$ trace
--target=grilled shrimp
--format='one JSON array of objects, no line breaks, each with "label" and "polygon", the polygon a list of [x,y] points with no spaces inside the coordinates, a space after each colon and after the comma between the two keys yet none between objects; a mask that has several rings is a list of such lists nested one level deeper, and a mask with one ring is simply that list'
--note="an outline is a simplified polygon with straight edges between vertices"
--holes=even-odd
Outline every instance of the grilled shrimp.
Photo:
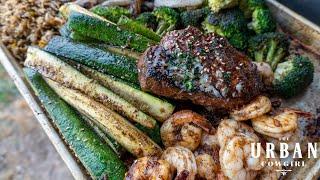
[{"label": "grilled shrimp", "polygon": [[281,174],[279,170],[282,170],[282,166],[276,166],[276,163],[274,162],[280,162],[280,159],[279,159],[277,154],[276,153],[274,158],[269,158],[265,161],[272,162],[273,162],[273,165],[271,166],[266,165],[261,171],[258,178],[260,180],[278,180],[280,178]]},{"label": "grilled shrimp", "polygon": [[248,104],[242,107],[241,109],[235,110],[230,113],[230,117],[235,120],[237,121],[241,121],[248,120],[254,118],[256,118],[262,115],[267,113],[271,110],[272,106],[271,102],[269,98],[265,96],[258,96],[257,98],[252,101]]},{"label": "grilled shrimp", "polygon": [[198,174],[197,175],[202,178],[208,180],[216,179],[221,172],[220,170],[219,155],[219,149],[220,149],[216,134],[213,134],[203,133],[202,137],[201,144],[194,154],[195,154],[196,161],[198,170]]},{"label": "grilled shrimp", "polygon": [[236,121],[228,119],[221,121],[218,127],[217,133],[217,137],[220,147],[223,147],[227,141],[235,136],[239,136],[246,137],[253,139],[257,142],[259,141],[259,137],[255,134],[253,129],[249,126],[243,123]]},{"label": "grilled shrimp", "polygon": [[180,146],[176,146],[174,147],[170,147],[166,149],[163,153],[161,158],[166,161],[171,165],[172,171],[173,173],[176,169],[177,174],[175,179],[177,180],[181,179],[190,180],[194,180],[197,172],[197,166],[195,158],[193,153],[188,149],[184,147]]},{"label": "grilled shrimp", "polygon": [[261,134],[271,137],[276,138],[280,138],[282,137],[284,133],[296,130],[297,129],[297,125],[298,115],[296,110],[290,109],[284,109],[284,110],[274,115],[265,115],[255,118],[252,119],[252,125],[255,131],[259,132]]},{"label": "grilled shrimp", "polygon": [[209,134],[205,132],[202,134],[201,143],[200,142],[201,146],[209,146],[213,148],[217,147],[218,146],[219,148],[219,142],[218,140],[217,133],[213,134]]},{"label": "grilled shrimp", "polygon": [[213,159],[211,155],[205,153],[203,154],[199,154],[195,155],[198,171],[198,176],[207,180],[211,180],[215,179],[217,175],[220,170],[220,165],[218,161],[218,163]]},{"label": "grilled shrimp", "polygon": [[129,170],[126,174],[125,180],[169,180],[172,178],[172,174],[170,165],[167,161],[159,159],[156,157],[143,157],[138,159],[137,159],[132,165]]},{"label": "grilled shrimp", "polygon": [[221,148],[219,153],[220,159],[221,168],[224,175],[231,179],[239,179],[243,180],[250,179],[254,179],[256,176],[258,171],[263,168],[262,163],[265,159],[265,152],[261,147],[261,153],[259,158],[252,157],[251,148],[251,143],[257,142],[253,139],[248,137],[235,136],[228,141],[225,146]]},{"label": "grilled shrimp", "polygon": [[199,145],[201,140],[202,132],[205,131],[209,132],[211,128],[211,125],[205,118],[198,114],[189,110],[185,110],[174,113],[168,120],[166,120],[163,124],[160,129],[161,137],[165,147],[169,147],[173,146],[178,145],[188,148],[192,151],[196,149]]}]

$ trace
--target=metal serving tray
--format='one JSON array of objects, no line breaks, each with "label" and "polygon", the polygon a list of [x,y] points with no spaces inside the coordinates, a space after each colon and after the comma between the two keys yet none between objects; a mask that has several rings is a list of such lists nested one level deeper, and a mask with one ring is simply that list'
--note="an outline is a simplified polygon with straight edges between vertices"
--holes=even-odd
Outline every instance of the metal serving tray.
[{"label": "metal serving tray", "polygon": [[[313,61],[315,65],[315,76],[314,81],[310,87],[301,95],[286,102],[287,105],[300,108],[313,113],[316,113],[316,109],[320,107],[320,55],[317,53],[320,53],[320,28],[311,22],[287,8],[281,4],[274,0],[266,0],[266,1],[282,30],[287,33],[295,39],[299,41],[298,43],[293,43],[296,50],[297,51],[310,57]],[[4,45],[0,41],[0,61],[10,76],[30,107],[43,129],[71,172],[75,179],[87,179],[89,178],[86,172],[80,163],[75,157],[64,142],[59,134],[52,124],[50,119],[46,114],[37,98],[27,82],[22,71],[22,66],[10,54]],[[320,160],[319,159],[312,159],[306,160],[306,166],[304,167],[295,169],[292,173],[285,177],[288,179],[317,179],[320,175]],[[318,147],[318,152],[320,152],[320,147]]]}]

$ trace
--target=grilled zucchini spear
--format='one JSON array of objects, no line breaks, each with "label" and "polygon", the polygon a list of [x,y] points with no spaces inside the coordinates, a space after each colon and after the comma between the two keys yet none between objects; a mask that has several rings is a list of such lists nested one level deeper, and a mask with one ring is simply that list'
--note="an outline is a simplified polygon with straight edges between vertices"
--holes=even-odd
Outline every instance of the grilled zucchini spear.
[{"label": "grilled zucchini spear", "polygon": [[147,38],[139,34],[136,34],[130,31],[122,29],[114,23],[83,8],[73,3],[68,3],[64,5],[60,8],[61,14],[68,20],[67,25],[70,30],[74,32],[77,32],[87,37],[103,41],[109,44],[117,46],[125,47],[129,47],[139,52],[144,52],[146,48],[155,43],[154,41]]},{"label": "grilled zucchini spear", "polygon": [[93,100],[87,96],[75,90],[70,89],[63,86],[47,78],[46,77],[46,81],[55,92],[68,103],[80,112],[84,114],[101,127],[103,127],[102,131],[103,130],[131,153],[137,157],[159,155],[162,151],[160,147],[155,143],[147,136],[127,121],[124,118],[113,111],[107,108],[103,105]]},{"label": "grilled zucchini spear", "polygon": [[112,138],[106,134],[101,129],[101,127],[100,127],[92,121],[87,117],[84,115],[82,115],[82,119],[86,122],[97,135],[111,148],[118,156],[119,157],[125,153],[125,149],[117,142]]},{"label": "grilled zucchini spear", "polygon": [[153,128],[156,123],[155,119],[147,115],[119,96],[94,81],[94,80],[87,77],[75,69],[71,66],[52,55],[44,51],[34,47],[29,47],[27,54],[27,57],[25,61],[25,66],[29,67],[38,71],[44,76],[49,78],[65,86],[73,89],[78,90],[89,96],[102,103],[111,109],[130,119],[143,125],[149,128]]},{"label": "grilled zucchini spear", "polygon": [[105,144],[99,138],[86,124],[76,111],[60,98],[48,85],[42,78],[40,74],[33,70],[25,67],[24,71],[28,80],[36,94],[66,142],[87,170],[93,179],[106,178],[112,180],[116,180],[123,179],[126,171],[125,166],[114,152]]},{"label": "grilled zucchini spear", "polygon": [[73,41],[69,39],[58,36],[54,36],[49,42],[45,48],[45,50],[59,57],[62,57],[70,59],[94,69],[99,71],[103,73],[106,73],[119,78],[123,79],[132,83],[138,84],[138,73],[136,64],[136,60],[135,60],[111,53],[100,48],[95,46]]},{"label": "grilled zucchini spear", "polygon": [[129,102],[135,105],[137,108],[150,115],[161,122],[169,118],[169,116],[173,113],[174,109],[173,105],[167,102],[149,94],[130,86],[129,85],[114,78],[108,75],[99,72],[87,67],[80,65],[79,70],[84,74],[97,81],[101,84],[114,92]]}]

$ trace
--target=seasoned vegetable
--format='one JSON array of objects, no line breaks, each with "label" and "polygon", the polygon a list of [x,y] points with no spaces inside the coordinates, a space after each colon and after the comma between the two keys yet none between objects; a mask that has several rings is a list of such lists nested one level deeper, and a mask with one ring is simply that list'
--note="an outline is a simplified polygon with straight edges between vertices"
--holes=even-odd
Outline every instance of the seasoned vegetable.
[{"label": "seasoned vegetable", "polygon": [[135,20],[140,23],[149,28],[153,30],[155,30],[157,26],[157,20],[156,16],[154,16],[152,12],[143,12],[145,13],[141,13]]},{"label": "seasoned vegetable", "polygon": [[63,14],[68,20],[67,24],[69,29],[74,32],[78,32],[80,34],[84,36],[103,41],[111,45],[119,46],[124,47],[129,47],[139,52],[143,52],[146,48],[155,43],[155,42],[149,39],[138,34],[133,33],[133,32],[121,29],[114,23],[105,19],[104,18],[76,5],[71,3],[68,3],[60,8],[61,14]]},{"label": "seasoned vegetable", "polygon": [[246,18],[251,18],[252,16],[253,11],[258,8],[261,7],[265,7],[265,3],[264,0],[240,0],[239,3],[239,8],[243,11]]},{"label": "seasoned vegetable", "polygon": [[249,40],[249,45],[248,49],[249,55],[255,60],[253,61],[261,62],[265,62],[269,64],[273,70],[276,68],[278,63],[282,61],[286,54],[287,54],[289,46],[289,41],[288,37],[284,34],[283,33],[271,32],[272,33],[267,33],[255,36]]},{"label": "seasoned vegetable", "polygon": [[253,30],[254,31],[258,34],[260,34],[268,32],[274,32],[276,29],[276,24],[269,9],[268,8],[260,7],[253,11],[252,18],[252,23],[251,21],[248,25],[248,28]]},{"label": "seasoned vegetable", "polygon": [[83,113],[93,121],[101,126],[105,132],[118,142],[131,153],[137,157],[158,155],[162,152],[161,148],[148,137],[118,114],[111,110],[107,108],[103,105],[80,93],[74,90],[64,87],[53,81],[49,79],[46,79],[49,85],[54,89],[56,93],[72,106],[79,111]]},{"label": "seasoned vegetable", "polygon": [[110,76],[101,73],[92,69],[80,65],[80,71],[87,75],[91,78],[97,81],[123,98],[129,102],[133,104],[138,108],[144,112],[152,116],[158,120],[162,122],[168,118],[173,113],[174,107],[173,105],[165,101],[137,89],[130,86],[125,83],[116,80]]},{"label": "seasoned vegetable", "polygon": [[111,149],[102,142],[99,138],[85,123],[77,113],[77,112],[62,100],[59,97],[46,83],[42,78],[40,74],[26,67],[24,71],[28,80],[36,94],[42,103],[44,107],[68,145],[91,175],[93,179],[99,179],[105,177],[114,180],[123,179],[126,171],[124,164]]},{"label": "seasoned vegetable", "polygon": [[135,125],[139,130],[143,132],[150,137],[153,141],[159,145],[162,145],[162,142],[160,132],[160,126],[158,122],[153,129],[148,128],[141,125],[137,123],[136,125],[135,123]]},{"label": "seasoned vegetable", "polygon": [[[124,48],[112,46],[105,44],[101,43],[97,40],[87,37],[84,36],[76,32],[72,32],[68,29],[66,25],[65,25],[60,28],[60,32],[61,36],[66,38],[70,38],[75,41],[88,43],[92,45],[92,46],[101,47],[100,49],[106,49],[106,50],[116,54],[124,56],[138,60],[141,54],[132,50]],[[53,39],[57,38],[58,37],[53,37]]]},{"label": "seasoned vegetable", "polygon": [[98,40],[93,39],[82,35],[76,32],[72,32],[68,27],[66,24],[62,26],[59,31],[62,37],[69,38],[70,38],[76,41],[84,42],[89,43],[98,42]]},{"label": "seasoned vegetable", "polygon": [[286,98],[289,98],[294,96],[303,91],[306,87],[312,83],[314,74],[314,67],[313,63],[309,60],[309,58],[297,55],[293,56],[290,56],[285,62],[278,64],[276,71],[275,69],[274,79],[274,83],[273,81],[275,91],[282,96]]},{"label": "seasoned vegetable", "polygon": [[118,157],[122,157],[120,156],[125,153],[125,149],[117,142],[112,138],[102,131],[98,125],[97,125],[87,117],[84,115],[82,115],[82,119],[86,121],[86,122],[97,135],[118,155]]},{"label": "seasoned vegetable", "polygon": [[131,17],[131,14],[129,10],[125,8],[117,6],[111,6],[107,7],[103,6],[96,6],[92,8],[91,11],[92,12],[98,15],[103,17],[108,20],[113,22],[116,23],[118,22],[121,16],[124,16]]},{"label": "seasoned vegetable", "polygon": [[162,36],[167,32],[174,30],[177,26],[179,19],[179,15],[174,9],[167,7],[159,7],[154,10],[153,13],[156,17],[158,22],[158,26],[156,32],[158,34],[161,36]]},{"label": "seasoned vegetable", "polygon": [[180,14],[181,23],[183,27],[192,26],[199,27],[205,18],[210,12],[210,9],[206,7],[206,8],[199,9],[193,10],[189,10],[185,11]]},{"label": "seasoned vegetable", "polygon": [[125,16],[121,16],[121,17],[117,23],[120,28],[132,31],[133,32],[139,34],[157,42],[159,42],[161,39],[161,37],[152,30],[148,28],[140,23]]},{"label": "seasoned vegetable", "polygon": [[69,30],[66,24],[62,26],[59,30],[59,32],[61,35],[62,36],[67,38],[71,36],[69,35],[73,32],[70,31],[70,28]]},{"label": "seasoned vegetable", "polygon": [[208,0],[208,5],[212,10],[214,12],[219,12],[220,10],[229,8],[234,7],[238,5],[238,0]]},{"label": "seasoned vegetable", "polygon": [[72,40],[61,37],[55,36],[57,37],[52,38],[48,44],[44,49],[49,52],[61,57],[71,59],[79,63],[87,66],[97,70],[103,73],[106,73],[125,80],[134,83],[139,84],[138,79],[138,74],[136,65],[135,60],[127,58],[123,56],[116,55],[109,52],[101,49],[97,47],[91,46],[90,45],[72,41]]},{"label": "seasoned vegetable", "polygon": [[116,47],[112,46],[110,46],[106,45],[108,46],[103,46],[102,50],[103,49],[106,49],[107,51],[123,56],[127,56],[125,57],[131,58],[137,61],[138,61],[139,57],[140,59],[141,54],[137,52],[133,51],[129,49]]},{"label": "seasoned vegetable", "polygon": [[211,13],[206,19],[203,23],[203,27],[208,33],[213,32],[217,33],[218,34],[227,38],[231,45],[232,45],[237,48],[242,50],[246,48],[247,46],[248,36],[247,27],[247,22],[245,18],[243,13],[237,8],[236,8],[228,10],[224,10],[218,13]]},{"label": "seasoned vegetable", "polygon": [[151,117],[147,115],[111,91],[102,86],[91,79],[82,74],[71,66],[62,61],[56,57],[46,52],[34,47],[29,47],[26,60],[25,61],[25,66],[32,68],[36,70],[42,74],[42,75],[51,79],[66,86],[82,92],[100,102],[124,116],[147,127],[152,128],[155,126],[156,121]]}]

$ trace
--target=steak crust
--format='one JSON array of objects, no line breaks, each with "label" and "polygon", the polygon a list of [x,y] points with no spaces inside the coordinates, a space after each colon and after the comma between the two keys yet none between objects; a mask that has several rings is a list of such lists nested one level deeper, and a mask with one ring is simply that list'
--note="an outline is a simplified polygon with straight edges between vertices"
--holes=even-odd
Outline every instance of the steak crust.
[{"label": "steak crust", "polygon": [[226,39],[215,34],[211,33],[205,35],[199,30],[193,27],[187,27],[186,29],[173,31],[165,35],[162,39],[159,45],[148,48],[138,61],[139,81],[142,89],[161,96],[179,100],[190,100],[195,104],[206,106],[215,109],[224,109],[229,110],[245,104],[261,92],[263,85],[256,66],[243,54],[231,46]]}]

